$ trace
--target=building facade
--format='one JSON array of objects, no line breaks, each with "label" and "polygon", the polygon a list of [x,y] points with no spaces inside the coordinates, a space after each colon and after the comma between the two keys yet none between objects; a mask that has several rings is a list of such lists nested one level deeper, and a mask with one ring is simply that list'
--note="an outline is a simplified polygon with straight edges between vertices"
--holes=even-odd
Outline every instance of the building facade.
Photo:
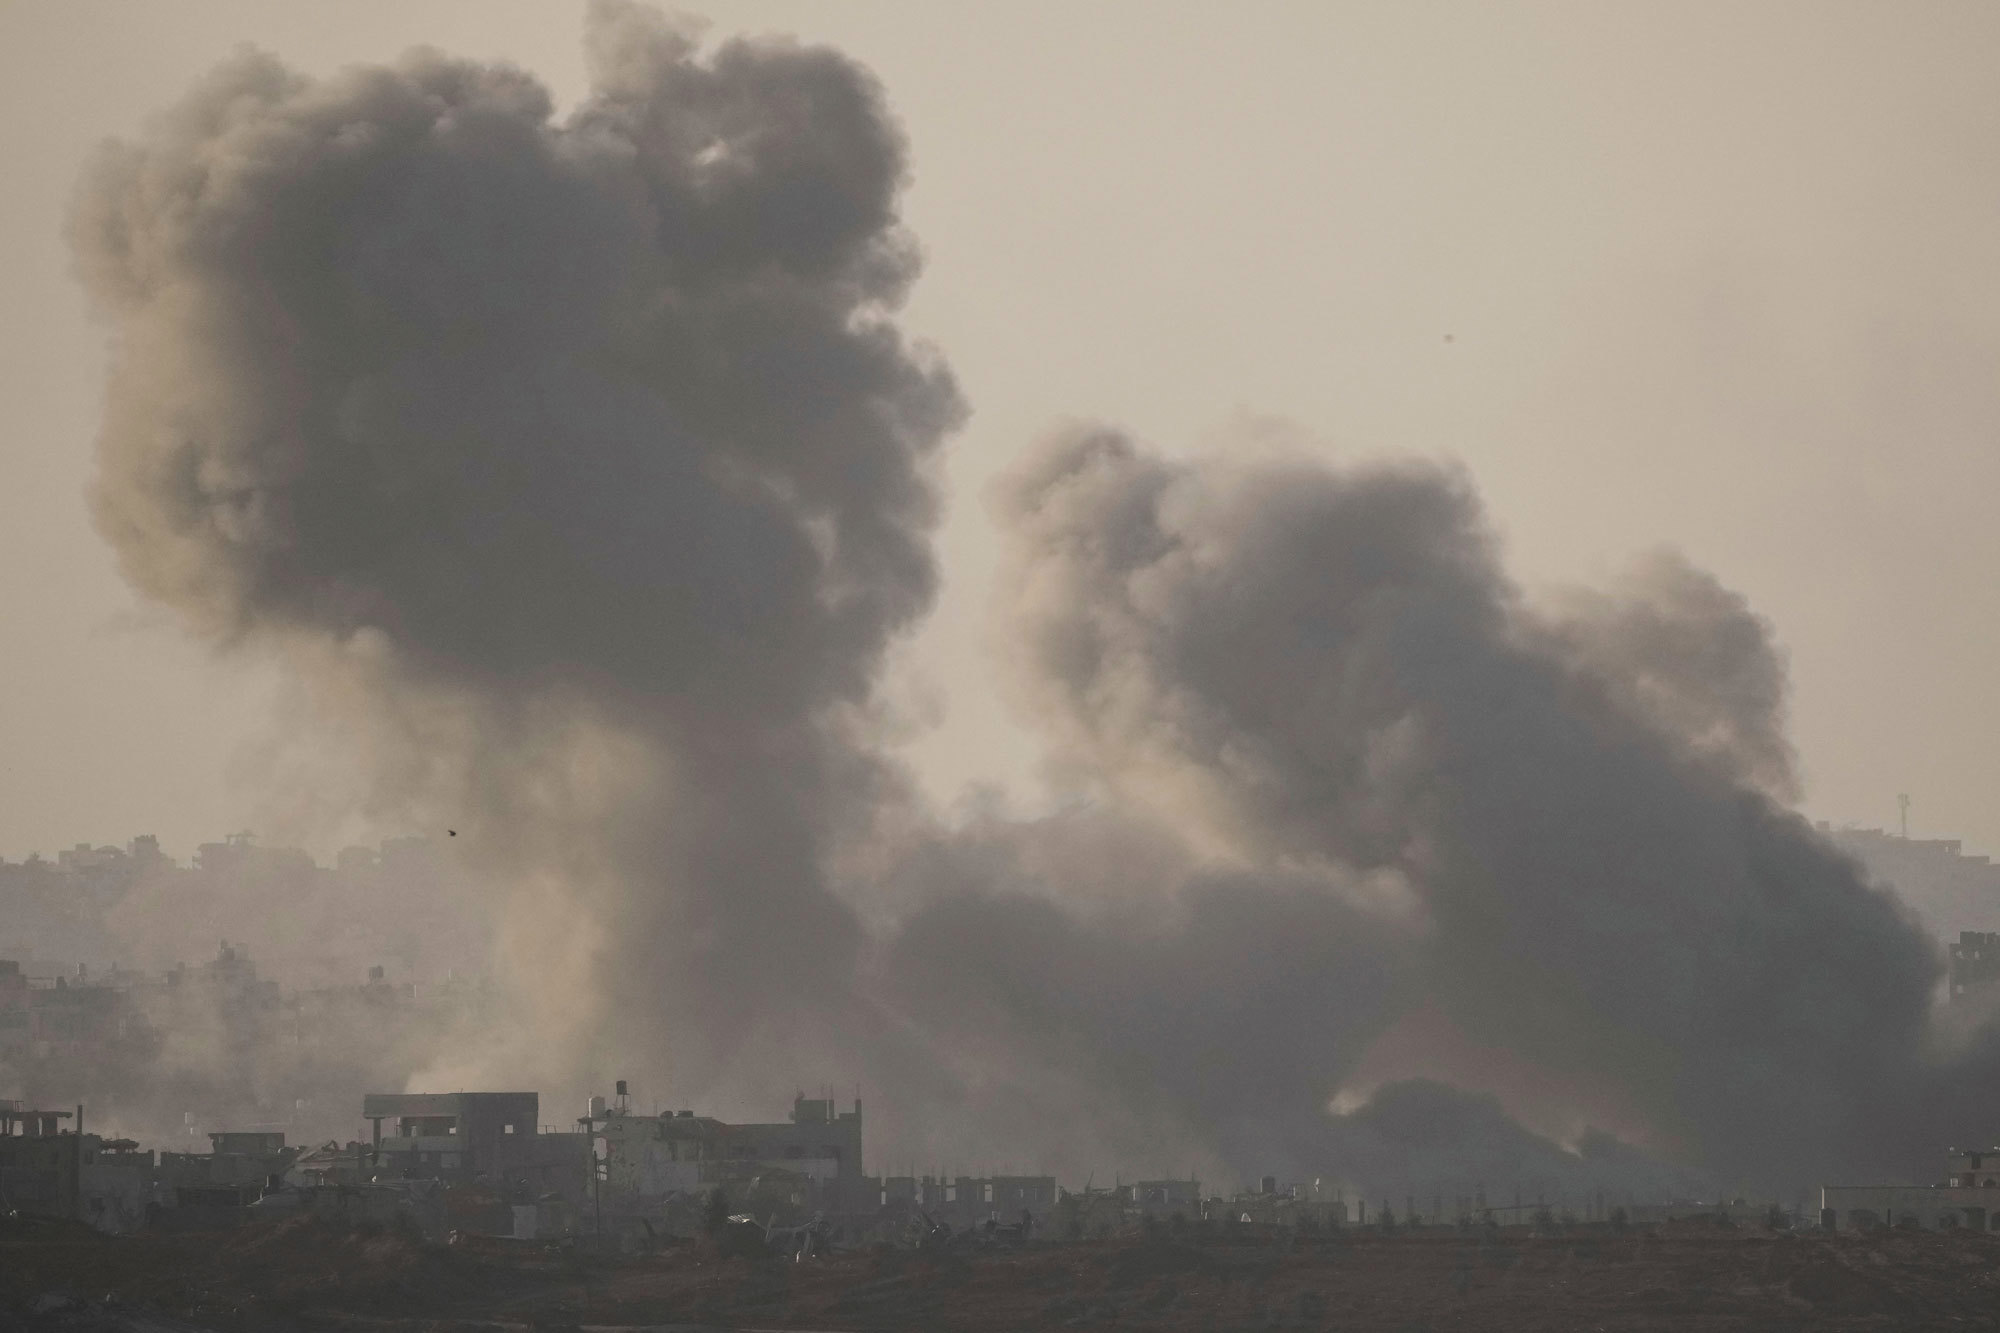
[{"label": "building facade", "polygon": [[1825,1229],[1864,1231],[1882,1227],[1953,1228],[2000,1232],[2000,1149],[1983,1149],[1954,1153],[1952,1171],[1943,1183],[1933,1186],[1827,1186],[1821,1190],[1822,1225]]},{"label": "building facade", "polygon": [[582,1193],[590,1175],[590,1141],[584,1133],[544,1130],[538,1123],[539,1096],[532,1092],[464,1092],[428,1094],[368,1094],[363,1098],[362,1116],[371,1122],[371,1138],[367,1146],[369,1176],[385,1180],[436,1179],[451,1184],[484,1184],[501,1194],[531,1198],[553,1192],[573,1199]]},{"label": "building facade", "polygon": [[852,1111],[838,1111],[831,1099],[796,1098],[788,1121],[757,1124],[732,1124],[687,1111],[650,1115],[632,1113],[622,1085],[615,1099],[593,1098],[585,1118],[602,1168],[595,1203],[613,1215],[677,1217],[701,1197],[719,1189],[735,1209],[756,1215],[853,1214],[876,1211],[879,1185],[863,1174],[862,1107],[858,1098]]}]

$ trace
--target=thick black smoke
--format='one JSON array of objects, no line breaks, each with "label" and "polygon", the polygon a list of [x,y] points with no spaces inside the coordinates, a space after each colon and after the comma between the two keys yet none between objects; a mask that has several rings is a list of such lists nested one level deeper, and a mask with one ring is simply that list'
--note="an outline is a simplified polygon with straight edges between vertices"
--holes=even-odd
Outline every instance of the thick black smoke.
[{"label": "thick black smoke", "polygon": [[[1712,1178],[1787,1187],[1828,1168],[1917,1170],[1987,1065],[1934,1066],[1921,1051],[1937,964],[1920,936],[1789,811],[1781,657],[1740,599],[1669,559],[1617,590],[1537,613],[1508,581],[1466,478],[1438,466],[1174,465],[1105,430],[1055,438],[1000,488],[995,511],[1013,551],[1002,621],[1025,707],[1078,803],[1049,819],[945,826],[921,810],[870,734],[869,702],[885,651],[934,594],[932,456],[964,410],[948,372],[890,322],[918,266],[895,209],[905,152],[872,78],[838,53],[779,41],[727,41],[711,53],[648,11],[600,2],[589,23],[594,91],[562,120],[527,74],[426,53],[316,82],[249,54],[221,68],[135,144],[111,146],[86,178],[71,228],[81,271],[117,335],[94,503],[131,580],[218,644],[281,654],[367,768],[377,818],[457,827],[500,899],[505,955],[530,1023],[435,1057],[420,1079],[575,1087],[632,1071],[662,1098],[740,1114],[805,1084],[863,1079],[892,1111],[875,1160],[1325,1173],[1367,1185],[1504,1169],[1641,1174],[1654,1169],[1588,1127],[1607,1125]],[[1569,1155],[1509,1124],[1493,1101],[1394,1079],[1416,1072],[1535,1091],[1512,1109],[1579,1128]]]}]

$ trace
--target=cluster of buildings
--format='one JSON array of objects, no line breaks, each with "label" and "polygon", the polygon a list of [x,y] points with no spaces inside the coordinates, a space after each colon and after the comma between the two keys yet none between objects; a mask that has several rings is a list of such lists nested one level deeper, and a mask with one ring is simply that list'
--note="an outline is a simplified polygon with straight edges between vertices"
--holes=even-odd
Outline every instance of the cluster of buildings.
[{"label": "cluster of buildings", "polygon": [[112,984],[116,978],[90,978],[87,968],[74,980],[66,976],[36,977],[26,972],[19,960],[0,959],[0,1064],[18,1068],[31,1060],[112,1058],[135,1039],[141,1025],[127,987]]},{"label": "cluster of buildings", "polygon": [[367,1094],[360,1107],[366,1138],[291,1146],[281,1131],[218,1132],[205,1154],[140,1149],[138,1143],[83,1132],[81,1108],[47,1111],[0,1102],[0,1210],[76,1217],[113,1233],[138,1228],[224,1225],[301,1209],[383,1220],[401,1215],[434,1235],[452,1231],[527,1239],[582,1234],[627,1244],[695,1234],[712,1225],[717,1211],[766,1226],[822,1225],[833,1239],[900,1239],[940,1233],[1091,1236],[1143,1222],[1189,1222],[1218,1217],[1291,1225],[1340,1224],[1350,1219],[1345,1201],[1317,1184],[1280,1189],[1273,1177],[1232,1197],[1204,1196],[1199,1180],[1151,1180],[1068,1192],[1050,1175],[868,1175],[863,1164],[863,1107],[799,1095],[785,1121],[739,1125],[684,1110],[647,1114],[634,1109],[621,1081],[614,1097],[593,1097],[573,1122],[543,1124],[536,1092]]},{"label": "cluster of buildings", "polygon": [[[314,1146],[288,1144],[282,1131],[212,1132],[208,1152],[157,1151],[85,1131],[84,1108],[42,1109],[0,1101],[0,1212],[73,1218],[107,1231],[222,1227],[303,1211],[355,1220],[404,1221],[437,1238],[452,1233],[534,1240],[583,1235],[623,1248],[696,1235],[726,1219],[774,1230],[809,1226],[833,1242],[909,1241],[968,1233],[989,1238],[1091,1238],[1147,1225],[1226,1222],[1315,1231],[1355,1225],[1542,1223],[1554,1214],[1545,1202],[1489,1203],[1485,1192],[1370,1202],[1323,1178],[1283,1186],[1272,1176],[1231,1195],[1205,1194],[1197,1179],[1157,1179],[1067,1191],[1051,1175],[870,1176],[864,1171],[861,1106],[798,1095],[785,1121],[737,1125],[684,1110],[647,1114],[634,1110],[621,1082],[614,1098],[593,1097],[575,1121],[543,1125],[538,1093],[368,1094],[360,1105],[368,1136]],[[1956,1153],[1949,1177],[1932,1186],[1824,1186],[1818,1225],[1831,1231],[1907,1228],[2000,1231],[2000,1148]],[[1709,1203],[1615,1206],[1601,1195],[1563,1209],[1563,1223],[1621,1221],[1642,1225],[1693,1215],[1780,1216],[1785,1226],[1807,1222],[1788,1209]]]},{"label": "cluster of buildings", "polygon": [[891,1235],[916,1221],[963,1230],[988,1224],[1045,1228],[1060,1195],[1053,1177],[873,1177],[863,1174],[861,1104],[842,1110],[830,1099],[796,1097],[788,1120],[738,1125],[684,1111],[645,1115],[633,1109],[621,1083],[615,1098],[594,1097],[572,1123],[543,1124],[538,1093],[366,1094],[360,1109],[368,1137],[314,1146],[287,1145],[283,1132],[212,1133],[209,1154],[156,1152],[82,1131],[83,1108],[46,1111],[0,1102],[0,1210],[72,1217],[116,1233],[137,1228],[223,1225],[300,1209],[384,1220],[401,1215],[433,1235],[450,1231],[527,1239],[579,1233],[629,1240],[694,1234],[709,1225],[715,1208],[768,1225],[823,1224],[837,1236]]},{"label": "cluster of buildings", "polygon": [[[335,1032],[346,1033],[352,1020],[392,1024],[398,1010],[415,1008],[419,992],[413,984],[388,981],[382,966],[368,968],[365,981],[292,991],[261,975],[247,945],[223,939],[212,958],[198,964],[178,963],[156,974],[118,967],[95,972],[86,963],[54,974],[27,961],[0,957],[0,1064],[17,1067],[33,1062],[55,1062],[71,1068],[97,1063],[116,1054],[141,1058],[166,1033],[216,1028],[215,1037],[232,1047],[268,1043],[317,1044]],[[478,987],[449,978],[426,991],[428,999]]]},{"label": "cluster of buildings", "polygon": [[28,968],[72,973],[80,962],[99,972],[123,967],[158,973],[177,959],[197,957],[213,944],[214,933],[243,933],[267,969],[290,987],[310,987],[334,982],[385,962],[400,982],[478,970],[491,950],[478,879],[440,838],[406,837],[342,849],[330,864],[319,864],[303,849],[261,844],[248,832],[199,846],[186,862],[167,855],[153,835],[141,835],[120,846],[79,844],[48,859],[35,854],[16,862],[0,861],[0,958],[56,960]]},{"label": "cluster of buildings", "polygon": [[281,1132],[217,1133],[209,1135],[209,1151],[200,1153],[142,1149],[135,1141],[85,1132],[82,1107],[59,1110],[33,1109],[18,1101],[0,1100],[0,1214],[64,1217],[84,1221],[101,1230],[117,1234],[166,1220],[184,1222],[222,1217],[275,1187],[297,1152],[286,1148]]},{"label": "cluster of buildings", "polygon": [[536,1127],[540,1101],[535,1093],[374,1094],[363,1098],[370,1138],[300,1159],[299,1174],[318,1184],[437,1179],[457,1189],[483,1189],[508,1211],[489,1210],[486,1228],[525,1238],[577,1232],[633,1242],[696,1234],[710,1225],[717,1210],[767,1226],[792,1226],[816,1220],[837,1237],[894,1237],[918,1227],[1046,1229],[1060,1199],[1054,1176],[871,1176],[864,1171],[862,1103],[845,1110],[830,1098],[796,1097],[786,1120],[735,1124],[684,1109],[647,1114],[635,1109],[622,1080],[611,1097],[592,1097],[574,1123]]},{"label": "cluster of buildings", "polygon": [[[1489,1203],[1484,1192],[1373,1202],[1322,1178],[1283,1186],[1271,1176],[1232,1194],[1205,1192],[1197,1179],[1158,1179],[1063,1190],[1052,1175],[867,1175],[863,1161],[863,1107],[799,1095],[785,1120],[742,1125],[683,1110],[645,1114],[633,1107],[625,1086],[547,1124],[536,1092],[368,1094],[360,1104],[366,1137],[321,1140],[327,1129],[352,1125],[351,1088],[400,1079],[402,1033],[430,1037],[458,1022],[483,1025],[496,998],[483,982],[391,980],[379,964],[362,979],[293,989],[262,973],[244,943],[223,941],[209,960],[149,972],[101,963],[52,969],[0,956],[0,1073],[32,1100],[0,1103],[0,1211],[66,1215],[105,1229],[223,1225],[296,1208],[414,1222],[424,1229],[528,1238],[578,1234],[646,1242],[712,1227],[717,1209],[770,1226],[820,1225],[854,1240],[971,1232],[1084,1237],[1142,1224],[1229,1222],[1310,1229],[1383,1222],[1526,1221],[1551,1211],[1540,1202]],[[343,921],[447,919],[455,913],[436,847],[420,838],[344,850],[331,868],[242,834],[204,846],[182,867],[145,836],[121,848],[78,845],[49,860],[0,865],[0,923],[80,956],[104,948],[103,919],[157,891],[225,907],[235,891],[292,892],[341,910]],[[1947,948],[1951,1003],[2000,1003],[2000,868],[1951,842],[1822,825],[1821,832],[1911,905]],[[1960,1153],[1944,1183],[1932,1186],[1825,1186],[1818,1224],[1836,1230],[1910,1226],[2000,1230],[2000,1149]],[[134,1124],[123,1090],[98,1075],[121,1070],[128,1082],[157,1083],[173,1048],[200,1053],[200,1077],[172,1064],[177,1097],[215,1095],[202,1120],[231,1127],[202,1135],[194,1112],[173,1111],[176,1139],[203,1152],[143,1149],[135,1140],[86,1132],[83,1104],[42,1110],[46,1088],[117,1107],[120,1124]],[[405,911],[349,912],[354,894],[383,893]],[[1630,1221],[1670,1220],[1676,1206],[1627,1204]],[[1604,1198],[1579,1202],[1579,1221],[1607,1220]],[[383,939],[355,937],[355,948],[383,948]],[[305,1110],[324,1091],[318,1116]]]},{"label": "cluster of buildings", "polygon": [[246,945],[224,939],[207,960],[154,972],[78,965],[64,973],[0,955],[0,1085],[33,1100],[83,1098],[130,1129],[155,1139],[186,1127],[229,1128],[247,1122],[309,1138],[352,1125],[351,1089],[394,1082],[443,1034],[486,1029],[505,1001],[488,978],[450,975],[425,986],[391,980],[377,964],[348,982],[293,990],[262,974]]}]

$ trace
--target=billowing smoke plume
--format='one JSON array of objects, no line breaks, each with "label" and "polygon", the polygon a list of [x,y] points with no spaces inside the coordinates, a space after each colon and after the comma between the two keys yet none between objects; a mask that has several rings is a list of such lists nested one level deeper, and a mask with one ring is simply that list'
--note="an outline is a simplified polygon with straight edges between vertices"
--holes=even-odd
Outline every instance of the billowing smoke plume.
[{"label": "billowing smoke plume", "polygon": [[1937,964],[1920,936],[1790,812],[1782,660],[1742,600],[1667,557],[1616,590],[1536,612],[1507,579],[1466,478],[1432,465],[1170,464],[1111,431],[1068,431],[1040,449],[995,496],[1012,557],[999,637],[1073,804],[1038,821],[988,811],[956,828],[925,814],[870,736],[872,688],[885,651],[933,595],[931,458],[964,409],[947,371],[890,322],[918,265],[895,213],[904,149],[871,78],[837,53],[776,41],[728,41],[711,53],[649,12],[607,3],[591,11],[592,94],[562,120],[529,76],[428,53],[314,82],[253,54],[222,67],[137,144],[111,147],[88,177],[72,224],[81,270],[117,333],[95,505],[132,581],[219,644],[282,654],[366,769],[376,818],[453,827],[493,887],[521,1019],[418,1075],[564,1088],[632,1070],[677,1103],[748,1112],[801,1084],[863,1082],[880,1093],[874,1161],[1299,1171],[1381,1183],[1508,1170],[1679,1179],[1626,1146],[1733,1181],[1793,1184],[1819,1169],[1919,1166],[1986,1063],[1935,1067],[1920,1051]]},{"label": "billowing smoke plume", "polygon": [[1771,638],[1771,627],[1750,611],[1745,599],[1669,552],[1659,552],[1638,563],[1614,591],[1572,590],[1547,629],[1560,641],[1559,653],[1584,664],[1605,689],[1618,693],[1630,713],[1648,720],[1667,737],[1723,766],[1724,774],[1765,789],[1781,801],[1793,801],[1800,794],[1786,728],[1787,664]]},{"label": "billowing smoke plume", "polygon": [[[1658,1149],[1738,1180],[1780,1180],[1836,1162],[1882,1166],[1903,1149],[1892,1128],[1908,1110],[1936,967],[1927,943],[1894,906],[1762,790],[1789,782],[1780,730],[1781,674],[1761,625],[1713,582],[1670,561],[1654,561],[1618,596],[1579,600],[1558,620],[1535,615],[1498,567],[1493,541],[1463,476],[1427,465],[1372,466],[1339,473],[1314,464],[1174,466],[1110,432],[1082,431],[1056,439],[1002,491],[999,508],[1016,544],[1011,635],[1036,712],[1051,719],[1064,761],[1120,803],[1148,808],[1265,874],[1315,872],[1365,906],[1370,884],[1395,887],[1377,906],[1407,919],[1423,1008],[1406,1020],[1526,1066],[1553,1099],[1615,1108]],[[1324,1030],[1353,1011],[1301,1005],[1298,1022]],[[1339,1063],[1321,1058],[1314,1071],[1338,1079]]]},{"label": "billowing smoke plume", "polygon": [[[597,1031],[612,1050],[644,1037],[695,1088],[772,1026],[799,1029],[849,987],[861,938],[852,914],[825,889],[825,844],[886,776],[843,736],[889,638],[926,608],[933,588],[931,454],[963,408],[948,373],[888,322],[918,265],[894,211],[905,151],[870,76],[838,53],[781,42],[729,42],[704,58],[691,37],[648,11],[606,3],[591,18],[592,96],[562,122],[527,74],[426,54],[313,82],[253,53],[221,67],[136,145],[111,147],[89,176],[71,228],[84,277],[118,329],[95,509],[131,580],[217,640],[283,650],[313,683],[321,706],[369,752],[379,808],[459,826],[472,853],[513,887],[514,965],[530,973],[547,1022],[535,1043]],[[783,1062],[770,1081],[787,1090],[799,1072]]]}]

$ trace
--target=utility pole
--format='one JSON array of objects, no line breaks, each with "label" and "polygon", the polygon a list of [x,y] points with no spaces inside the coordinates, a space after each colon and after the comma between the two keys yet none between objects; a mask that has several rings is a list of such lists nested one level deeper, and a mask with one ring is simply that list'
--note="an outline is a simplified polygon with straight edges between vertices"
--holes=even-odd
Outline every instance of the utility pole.
[{"label": "utility pole", "polygon": [[1907,794],[1898,794],[1897,799],[1899,807],[1901,837],[1907,841],[1909,836],[1908,815],[1911,797]]}]

